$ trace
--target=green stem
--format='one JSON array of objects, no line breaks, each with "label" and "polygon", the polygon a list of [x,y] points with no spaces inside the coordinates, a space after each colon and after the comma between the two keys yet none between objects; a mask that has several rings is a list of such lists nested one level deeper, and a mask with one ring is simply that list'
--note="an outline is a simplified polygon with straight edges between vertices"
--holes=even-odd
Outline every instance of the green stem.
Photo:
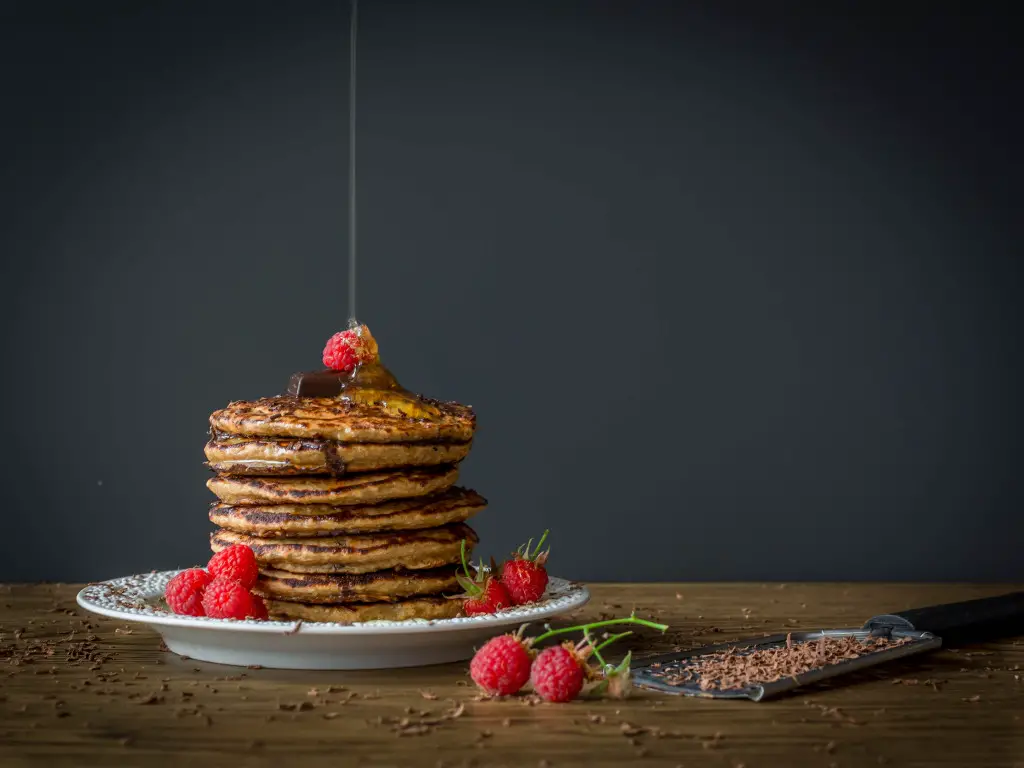
[{"label": "green stem", "polygon": [[625,632],[613,635],[607,638],[594,648],[595,653],[616,641],[625,637],[633,634],[630,630]]},{"label": "green stem", "polygon": [[607,664],[601,655],[599,646],[592,639],[589,629],[584,629],[583,633],[586,641],[590,646],[593,654],[603,669],[607,666]]},{"label": "green stem", "polygon": [[536,557],[540,552],[543,545],[549,533],[547,528],[543,533],[534,552],[531,558],[529,551],[527,553],[528,559],[532,559]]},{"label": "green stem", "polygon": [[550,630],[535,638],[533,642],[538,643],[551,637],[558,635],[581,630],[585,631],[602,627],[629,624],[639,625],[655,629],[662,632],[668,629],[668,626],[630,616],[624,619],[614,619],[596,622],[570,627]]},{"label": "green stem", "polygon": [[477,597],[483,593],[482,587],[478,585],[469,571],[466,556],[466,541],[464,538],[461,543],[461,550],[460,550],[462,566],[466,575],[464,577],[456,572],[456,579],[461,587],[465,590],[466,595],[470,597]]}]

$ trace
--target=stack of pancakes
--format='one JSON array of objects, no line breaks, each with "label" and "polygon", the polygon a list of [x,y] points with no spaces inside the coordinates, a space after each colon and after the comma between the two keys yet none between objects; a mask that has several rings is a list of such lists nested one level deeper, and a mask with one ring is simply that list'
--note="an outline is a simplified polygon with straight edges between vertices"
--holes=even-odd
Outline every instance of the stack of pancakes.
[{"label": "stack of pancakes", "polygon": [[220,501],[211,507],[210,518],[219,528],[210,538],[214,552],[239,543],[252,547],[262,572],[255,591],[266,600],[272,618],[338,622],[445,618],[458,614],[462,602],[444,597],[461,591],[455,578],[463,540],[469,553],[478,536],[463,522],[486,506],[486,500],[474,491],[456,486],[459,462],[469,453],[476,420],[471,407],[420,398],[423,409],[404,412],[385,402],[354,402],[338,397],[304,397],[285,395],[253,401],[237,401],[211,415],[211,438],[205,449],[209,465],[217,474],[207,484]]}]

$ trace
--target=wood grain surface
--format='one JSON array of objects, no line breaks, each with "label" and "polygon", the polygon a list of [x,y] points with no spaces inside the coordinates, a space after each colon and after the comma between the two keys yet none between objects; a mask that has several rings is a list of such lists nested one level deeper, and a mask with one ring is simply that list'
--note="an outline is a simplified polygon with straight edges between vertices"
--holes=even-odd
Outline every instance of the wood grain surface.
[{"label": "wood grain surface", "polygon": [[[566,705],[533,704],[529,698],[479,701],[463,664],[404,670],[353,672],[302,672],[224,667],[181,658],[162,650],[158,635],[142,627],[87,615],[74,605],[75,585],[4,585],[0,587],[0,763],[4,765],[171,765],[187,768],[210,765],[527,766],[637,765],[730,768],[892,766],[1024,766],[1024,640],[1017,639],[941,651],[850,676],[770,702],[700,700],[642,692],[627,701],[583,700]],[[665,637],[646,632],[621,647],[640,655],[787,629],[857,626],[874,613],[998,594],[1021,586],[867,584],[636,584],[592,586],[594,600],[573,619],[637,612],[672,625]]]}]

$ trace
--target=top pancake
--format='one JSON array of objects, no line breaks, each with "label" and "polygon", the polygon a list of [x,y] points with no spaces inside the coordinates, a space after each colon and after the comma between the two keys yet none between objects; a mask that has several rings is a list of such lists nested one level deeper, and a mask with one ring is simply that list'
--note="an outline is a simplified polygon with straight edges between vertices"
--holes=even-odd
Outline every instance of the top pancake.
[{"label": "top pancake", "polygon": [[214,430],[237,435],[265,437],[317,438],[349,443],[379,443],[445,441],[465,442],[471,440],[475,427],[475,414],[471,408],[455,403],[448,403],[422,398],[439,412],[438,416],[424,419],[414,418],[388,410],[376,403],[354,403],[335,398],[315,398],[285,395],[250,401],[236,401],[210,415],[210,423]]}]

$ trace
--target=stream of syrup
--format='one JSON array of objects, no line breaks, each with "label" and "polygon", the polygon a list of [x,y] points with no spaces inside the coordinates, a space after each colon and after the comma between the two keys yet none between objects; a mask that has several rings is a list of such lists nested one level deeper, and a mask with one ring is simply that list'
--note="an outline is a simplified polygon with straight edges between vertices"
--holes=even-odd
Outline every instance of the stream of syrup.
[{"label": "stream of syrup", "polygon": [[350,0],[349,115],[348,268],[348,329],[367,335],[373,344],[374,361],[357,365],[351,372],[325,370],[294,374],[289,382],[288,393],[297,396],[324,397],[337,397],[343,401],[354,403],[375,404],[390,412],[413,418],[432,418],[441,415],[436,406],[402,387],[388,369],[384,367],[376,353],[376,345],[365,326],[360,325],[356,319],[357,242],[357,176],[356,169],[358,0]]},{"label": "stream of syrup", "polygon": [[358,0],[351,0],[350,25],[349,98],[349,198],[348,221],[349,231],[348,254],[348,296],[349,326],[356,325],[356,270],[357,264],[356,175],[356,87],[358,12]]}]

